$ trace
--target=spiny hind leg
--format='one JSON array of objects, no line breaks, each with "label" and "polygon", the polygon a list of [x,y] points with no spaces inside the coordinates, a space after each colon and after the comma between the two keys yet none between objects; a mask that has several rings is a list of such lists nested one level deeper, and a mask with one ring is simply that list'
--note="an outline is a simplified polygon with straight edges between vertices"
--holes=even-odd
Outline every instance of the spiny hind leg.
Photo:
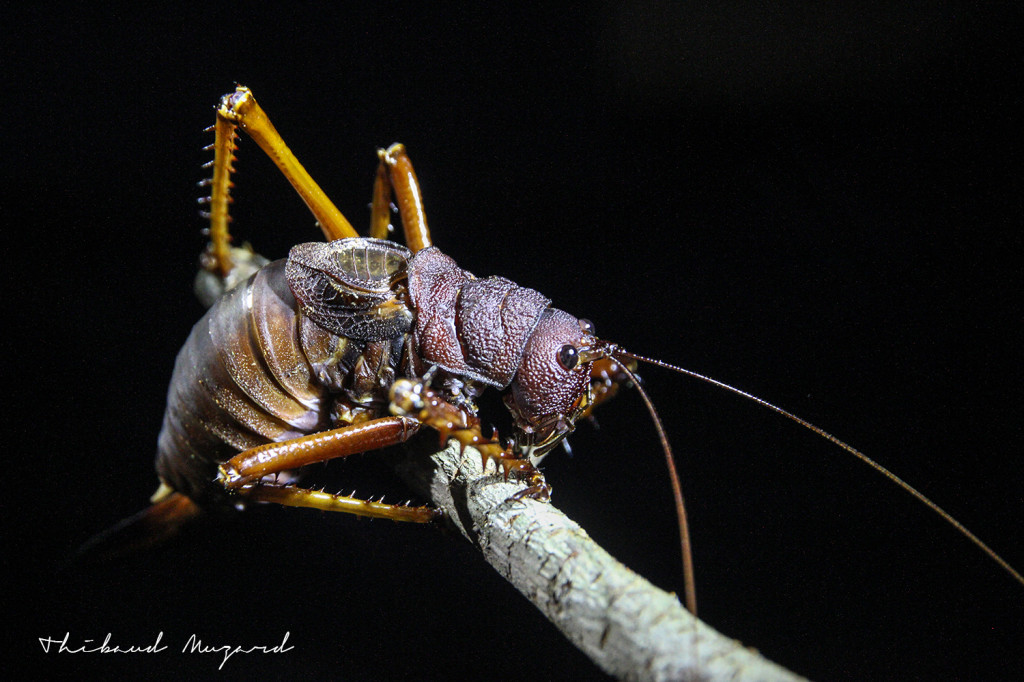
[{"label": "spiny hind leg", "polygon": [[208,210],[200,213],[210,221],[209,233],[210,243],[201,261],[202,269],[196,281],[196,293],[207,307],[227,291],[270,261],[255,253],[248,245],[232,247],[228,226],[231,220],[228,208],[232,200],[230,193],[232,182],[239,127],[248,133],[279,168],[311,210],[328,240],[358,236],[354,229],[297,160],[253,97],[249,88],[238,86],[235,91],[224,96],[216,108],[216,122],[210,129],[215,133],[215,141],[205,149],[214,151],[214,160],[203,166],[212,168],[212,177],[200,182],[200,186],[211,188],[209,196],[199,199],[200,203],[208,205]]},{"label": "spiny hind leg", "polygon": [[228,248],[230,237],[227,230],[231,183],[230,176],[234,169],[237,134],[236,129],[240,128],[250,136],[276,165],[310,209],[328,240],[333,240],[358,236],[354,228],[312,178],[287,146],[248,88],[239,85],[234,92],[224,95],[216,108],[215,141],[212,146],[215,153],[212,178],[208,183],[211,187],[209,216],[211,221],[211,250],[222,273],[230,263]]},{"label": "spiny hind leg", "polygon": [[212,168],[212,176],[199,182],[199,187],[209,187],[209,195],[199,199],[199,204],[206,207],[199,214],[210,221],[208,231],[210,241],[200,260],[200,269],[195,282],[195,291],[202,303],[209,307],[226,291],[245,279],[269,261],[253,251],[248,244],[238,247],[231,246],[231,237],[228,226],[231,221],[228,207],[232,200],[230,193],[232,187],[231,176],[234,166],[237,135],[234,124],[218,116],[215,125],[206,130],[215,132],[215,141],[203,150],[214,150],[214,159],[204,164],[203,168]]},{"label": "spiny hind leg", "polygon": [[214,160],[204,164],[204,168],[212,167],[212,177],[199,182],[199,187],[210,187],[210,195],[199,199],[199,203],[207,205],[208,210],[200,213],[202,217],[209,219],[210,224],[209,231],[210,243],[201,263],[204,269],[226,280],[236,263],[230,244],[231,240],[228,225],[231,220],[227,206],[234,200],[230,196],[230,191],[233,186],[230,177],[234,167],[237,134],[234,125],[218,115],[214,125],[206,130],[215,132],[215,141],[203,151],[214,150]]},{"label": "spiny hind leg", "polygon": [[275,503],[287,506],[314,508],[324,511],[336,511],[379,518],[389,518],[396,521],[428,522],[440,517],[441,511],[428,507],[414,507],[388,504],[274,483],[270,476],[307,465],[405,442],[420,426],[413,420],[401,417],[386,417],[281,442],[263,445],[240,453],[219,467],[218,482],[226,488],[239,494],[245,501]]},{"label": "spiny hind leg", "polygon": [[393,197],[400,212],[407,245],[414,253],[432,245],[420,187],[411,162],[403,145],[396,142],[387,149],[378,150],[379,163],[374,186],[371,214],[371,237],[383,239],[388,238],[389,234],[391,201]]}]

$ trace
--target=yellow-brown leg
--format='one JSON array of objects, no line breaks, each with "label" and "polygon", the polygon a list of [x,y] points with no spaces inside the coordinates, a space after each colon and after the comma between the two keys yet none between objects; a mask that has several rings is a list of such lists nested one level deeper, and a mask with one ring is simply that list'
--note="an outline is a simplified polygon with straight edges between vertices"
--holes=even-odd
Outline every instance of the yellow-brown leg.
[{"label": "yellow-brown leg", "polygon": [[201,268],[195,283],[195,291],[200,300],[209,308],[226,291],[246,279],[270,261],[255,253],[247,243],[242,247],[232,247],[228,226],[232,219],[227,208],[232,201],[230,191],[233,186],[231,179],[234,168],[237,134],[235,124],[218,115],[215,124],[206,130],[215,132],[215,142],[204,149],[214,151],[214,159],[206,164],[203,168],[212,168],[212,176],[198,183],[200,187],[210,187],[210,195],[200,198],[198,203],[207,205],[208,210],[199,212],[201,216],[207,218],[210,224],[209,232],[210,242],[201,257]]},{"label": "yellow-brown leg", "polygon": [[[224,96],[217,108],[217,123],[215,127],[218,137],[215,147],[216,152],[225,154],[223,164],[215,155],[214,192],[212,204],[216,204],[219,198],[223,197],[225,217],[229,183],[223,185],[223,192],[217,184],[217,167],[223,167],[223,173],[229,173],[232,169],[230,165],[232,158],[234,127],[238,126],[250,136],[271,159],[305,202],[315,217],[328,240],[357,237],[356,231],[302,166],[287,146],[248,88],[239,85],[234,92]],[[220,210],[213,206],[211,212],[211,220]],[[226,139],[225,145],[218,144],[221,137]]]},{"label": "yellow-brown leg", "polygon": [[408,248],[415,253],[422,249],[432,245],[420,188],[411,162],[403,145],[397,143],[385,150],[378,150],[379,163],[375,181],[371,214],[371,225],[370,236],[383,239],[389,237],[390,211],[390,203],[393,195],[399,209]]},{"label": "yellow-brown leg", "polygon": [[218,115],[215,124],[211,128],[215,133],[215,142],[205,149],[214,149],[214,160],[204,166],[213,168],[212,178],[202,181],[199,186],[210,186],[210,196],[199,200],[201,204],[208,204],[209,211],[200,214],[210,220],[209,237],[210,235],[209,260],[205,265],[207,269],[220,276],[223,281],[234,267],[230,244],[231,238],[227,227],[231,219],[227,208],[231,200],[230,189],[234,186],[229,177],[234,170],[232,163],[236,160],[233,153],[237,148],[234,141],[238,138],[234,125]]},{"label": "yellow-brown leg", "polygon": [[390,238],[391,228],[391,211],[392,191],[387,169],[382,150],[378,150],[378,155],[380,159],[377,169],[374,183],[371,209],[370,230],[369,234],[370,238],[385,239]]},{"label": "yellow-brown leg", "polygon": [[399,521],[426,522],[439,518],[441,511],[432,508],[390,504],[274,483],[272,475],[311,464],[404,442],[419,429],[419,424],[411,419],[400,417],[387,417],[326,431],[278,443],[273,443],[246,450],[219,466],[218,480],[226,489],[236,491],[246,502],[262,502],[340,512]]},{"label": "yellow-brown leg", "polygon": [[405,379],[399,379],[392,384],[390,408],[393,414],[409,417],[419,423],[438,431],[442,445],[450,438],[456,439],[462,447],[472,446],[481,453],[484,468],[492,459],[508,478],[509,474],[514,474],[531,486],[516,495],[517,498],[527,496],[543,501],[549,499],[551,489],[538,469],[526,458],[519,457],[498,443],[496,437],[487,438],[482,435],[479,419],[447,401],[421,381]]},{"label": "yellow-brown leg", "polygon": [[614,397],[617,393],[620,387],[630,381],[629,377],[622,369],[621,365],[626,364],[631,371],[636,369],[636,361],[624,361],[609,357],[605,357],[594,361],[591,371],[591,394],[589,402],[580,416],[582,418],[591,417],[594,408]]},{"label": "yellow-brown leg", "polygon": [[228,489],[237,489],[268,476],[312,464],[405,442],[420,426],[415,420],[401,417],[386,417],[316,433],[285,441],[265,444],[242,452],[219,466],[218,482]]},{"label": "yellow-brown leg", "polygon": [[324,511],[334,511],[375,518],[386,518],[397,521],[424,523],[439,519],[444,514],[441,510],[426,506],[415,506],[388,504],[380,501],[365,500],[343,495],[338,495],[286,485],[261,483],[248,485],[240,491],[247,501],[279,504],[285,506],[312,508]]}]

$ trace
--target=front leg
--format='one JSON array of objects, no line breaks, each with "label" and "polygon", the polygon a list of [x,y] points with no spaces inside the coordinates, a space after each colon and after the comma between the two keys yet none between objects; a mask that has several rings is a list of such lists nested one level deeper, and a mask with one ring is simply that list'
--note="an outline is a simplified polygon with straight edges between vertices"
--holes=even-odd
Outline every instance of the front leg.
[{"label": "front leg", "polygon": [[619,359],[611,357],[603,357],[593,362],[591,373],[590,400],[580,416],[582,418],[593,418],[592,411],[598,406],[614,397],[621,386],[628,386],[631,382],[629,374],[623,370],[623,365],[631,371],[636,371],[636,361],[632,360],[625,362]]},{"label": "front leg", "polygon": [[530,486],[516,495],[517,499],[527,496],[540,501],[548,501],[551,489],[538,469],[526,458],[517,456],[498,443],[496,436],[484,437],[480,429],[480,421],[477,417],[450,403],[422,381],[399,379],[392,384],[390,410],[395,415],[412,418],[418,423],[431,427],[439,433],[442,446],[449,438],[457,440],[461,448],[472,446],[480,452],[484,469],[489,461],[493,461],[500,467],[506,478],[513,473]]}]

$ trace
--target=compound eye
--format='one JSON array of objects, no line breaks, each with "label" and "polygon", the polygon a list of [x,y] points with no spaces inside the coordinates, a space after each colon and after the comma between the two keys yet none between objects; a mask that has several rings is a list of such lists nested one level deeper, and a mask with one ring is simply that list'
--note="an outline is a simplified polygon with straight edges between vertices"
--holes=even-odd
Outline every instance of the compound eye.
[{"label": "compound eye", "polygon": [[557,358],[560,365],[567,370],[573,370],[577,365],[579,361],[579,354],[577,349],[572,345],[568,344],[562,346],[557,353]]},{"label": "compound eye", "polygon": [[592,335],[596,335],[595,331],[595,327],[593,323],[589,320],[584,318],[580,318],[579,323],[581,330],[588,334]]}]

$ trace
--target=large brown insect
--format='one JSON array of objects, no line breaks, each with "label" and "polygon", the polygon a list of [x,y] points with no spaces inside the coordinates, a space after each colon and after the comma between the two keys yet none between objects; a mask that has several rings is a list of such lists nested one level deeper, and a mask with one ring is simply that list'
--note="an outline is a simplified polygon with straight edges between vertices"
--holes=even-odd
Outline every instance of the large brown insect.
[{"label": "large brown insect", "polygon": [[[849,445],[776,406],[700,374],[631,354],[595,335],[592,323],[551,307],[546,296],[500,277],[476,278],[432,245],[417,179],[402,145],[380,151],[368,239],[360,236],[295,159],[247,88],[239,87],[218,105],[209,195],[210,243],[197,289],[211,307],[193,329],[176,362],[155,461],[161,484],[149,509],[127,521],[100,542],[112,541],[129,529],[142,532],[147,542],[170,534],[205,506],[267,502],[411,522],[430,522],[440,515],[434,508],[396,505],[315,491],[296,486],[292,472],[310,464],[401,443],[425,426],[477,449],[506,472],[528,481],[523,494],[546,500],[550,490],[534,463],[564,439],[578,421],[627,383],[638,385],[631,371],[637,359],[688,374],[748,398],[807,427],[869,464],[943,517],[1024,585],[1024,578],[983,543],[921,493]],[[268,263],[247,249],[230,247],[228,204],[237,127],[252,137],[293,185],[317,219],[328,241],[295,245],[286,260]],[[482,434],[475,401],[487,387],[499,389],[513,419],[513,436],[506,444]],[[647,396],[641,392],[659,432],[672,478],[684,557],[687,607],[695,611],[695,596],[682,499],[667,439]],[[407,248],[387,239],[392,201],[399,207]]]}]

